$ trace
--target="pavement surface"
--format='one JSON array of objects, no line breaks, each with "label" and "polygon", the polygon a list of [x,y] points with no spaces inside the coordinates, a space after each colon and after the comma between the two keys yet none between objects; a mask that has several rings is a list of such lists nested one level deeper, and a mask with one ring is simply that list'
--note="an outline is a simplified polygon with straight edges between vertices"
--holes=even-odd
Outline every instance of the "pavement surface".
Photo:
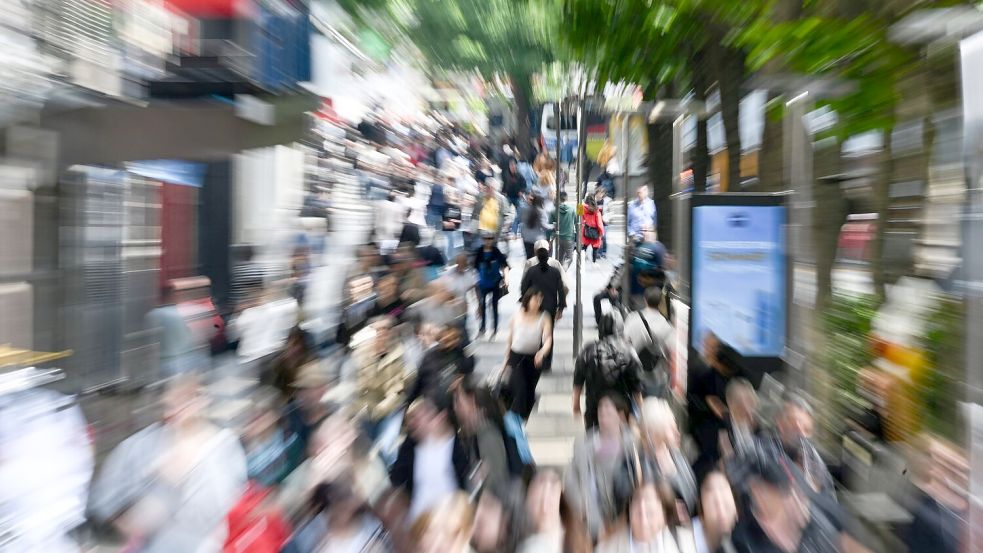
[{"label": "pavement surface", "polygon": [[[573,417],[572,406],[573,374],[577,352],[574,351],[574,329],[576,266],[575,260],[567,271],[571,289],[567,299],[567,307],[554,332],[554,357],[552,371],[541,376],[537,391],[539,398],[527,427],[529,442],[537,465],[562,469],[570,462],[574,440],[584,432],[582,419]],[[505,360],[508,322],[517,309],[522,273],[521,268],[525,261],[521,241],[512,241],[509,250],[509,263],[513,269],[510,274],[509,294],[499,302],[500,330],[494,341],[479,338],[472,347],[478,373],[492,375],[501,368]],[[609,280],[615,265],[621,263],[623,231],[614,225],[609,234],[608,258],[594,263],[585,259],[582,263],[582,281],[581,292],[583,328],[583,344],[591,343],[597,337],[592,298]],[[472,335],[476,334],[476,325],[471,321]]]}]

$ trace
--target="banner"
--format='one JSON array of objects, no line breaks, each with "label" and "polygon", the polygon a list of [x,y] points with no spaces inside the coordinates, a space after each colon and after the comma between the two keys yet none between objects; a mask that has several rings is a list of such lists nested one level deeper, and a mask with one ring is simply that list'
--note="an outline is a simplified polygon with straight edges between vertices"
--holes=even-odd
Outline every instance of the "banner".
[{"label": "banner", "polygon": [[[780,357],[784,351],[786,334],[786,268],[784,228],[786,220],[785,207],[780,205],[694,205],[692,212],[692,279],[691,347],[701,352],[704,338],[710,332],[748,358]],[[718,203],[727,202],[727,196],[714,196]]]}]

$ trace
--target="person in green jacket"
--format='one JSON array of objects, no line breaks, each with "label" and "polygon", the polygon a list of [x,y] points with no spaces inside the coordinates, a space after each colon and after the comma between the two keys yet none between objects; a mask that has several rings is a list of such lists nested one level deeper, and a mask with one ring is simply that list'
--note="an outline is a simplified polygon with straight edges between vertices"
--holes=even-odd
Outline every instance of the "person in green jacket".
[{"label": "person in green jacket", "polygon": [[[559,240],[559,251],[558,260],[563,265],[564,269],[568,268],[573,258],[573,251],[576,235],[574,207],[567,205],[567,194],[565,191],[560,193],[560,200],[557,207],[551,215],[550,221],[558,231],[556,233]],[[559,220],[557,224],[557,217]]]}]

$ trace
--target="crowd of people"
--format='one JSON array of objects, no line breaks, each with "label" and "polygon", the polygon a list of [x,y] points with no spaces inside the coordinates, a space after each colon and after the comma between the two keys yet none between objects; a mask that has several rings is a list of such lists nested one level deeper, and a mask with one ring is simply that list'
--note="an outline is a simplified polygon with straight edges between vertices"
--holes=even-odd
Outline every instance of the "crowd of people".
[{"label": "crowd of people", "polygon": [[[566,272],[578,239],[596,261],[605,255],[605,229],[610,220],[611,191],[600,185],[587,194],[579,235],[565,189],[556,196],[556,162],[542,152],[530,164],[513,142],[492,149],[453,131],[408,145],[401,158],[420,177],[386,189],[378,198],[372,243],[363,246],[344,280],[343,308],[330,354],[298,326],[287,330],[285,344],[272,356],[247,359],[264,384],[250,396],[248,415],[237,433],[209,422],[202,377],[182,370],[165,388],[162,420],[124,441],[103,464],[91,492],[91,514],[124,536],[129,551],[343,553],[374,552],[473,553],[802,552],[863,551],[838,500],[831,473],[813,442],[813,413],[807,399],[791,393],[765,417],[745,361],[735,349],[709,335],[702,349],[702,368],[680,378],[673,363],[672,278],[665,249],[655,240],[656,212],[643,186],[628,207],[627,227],[636,255],[594,299],[599,338],[578,353],[573,376],[572,412],[585,425],[569,466],[559,469],[536,466],[525,431],[536,405],[538,380],[553,367],[555,324],[562,319],[569,291]],[[480,338],[503,344],[504,362],[490,375],[477,370],[470,345]],[[235,299],[246,304],[258,294],[268,294],[254,265],[245,265],[234,282]],[[276,297],[304,305],[295,279],[275,287]],[[511,295],[519,304],[510,321],[499,321],[499,302]],[[510,246],[520,243],[527,262],[515,267]],[[519,290],[509,290],[511,271],[523,273]],[[258,321],[273,322],[272,311]]]}]

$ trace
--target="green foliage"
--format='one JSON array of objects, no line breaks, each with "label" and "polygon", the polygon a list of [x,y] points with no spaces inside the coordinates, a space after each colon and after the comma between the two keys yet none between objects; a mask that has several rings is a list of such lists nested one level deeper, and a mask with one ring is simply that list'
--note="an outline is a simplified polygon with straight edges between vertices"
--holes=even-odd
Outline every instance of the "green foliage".
[{"label": "green foliage", "polygon": [[432,68],[442,70],[476,71],[488,78],[503,74],[518,74],[531,75],[554,58],[547,35],[542,3],[538,2],[507,0],[343,0],[340,5],[363,21],[370,22],[372,17],[385,19],[396,26],[425,56]]},{"label": "green foliage", "polygon": [[831,375],[839,407],[847,409],[857,401],[856,390],[859,371],[870,364],[873,359],[873,353],[869,341],[869,335],[873,318],[879,305],[876,296],[870,295],[853,296],[835,295],[832,299],[824,317],[824,324],[827,336],[826,363]]},{"label": "green foliage", "polygon": [[927,317],[925,332],[921,341],[921,347],[925,350],[928,367],[917,387],[920,400],[925,409],[924,423],[927,429],[944,437],[954,439],[958,433],[955,395],[958,370],[962,365],[963,328],[964,324],[962,303],[952,298],[943,298]]},{"label": "green foliage", "polygon": [[898,99],[897,84],[911,67],[916,59],[915,54],[891,43],[887,38],[888,23],[871,15],[845,19],[809,15],[788,23],[775,24],[760,20],[744,29],[739,40],[749,51],[748,64],[753,71],[776,59],[789,71],[839,81],[853,89],[841,97],[821,99],[819,103],[830,107],[838,114],[838,124],[832,131],[842,139],[868,131],[892,128],[894,121],[894,106]]}]

